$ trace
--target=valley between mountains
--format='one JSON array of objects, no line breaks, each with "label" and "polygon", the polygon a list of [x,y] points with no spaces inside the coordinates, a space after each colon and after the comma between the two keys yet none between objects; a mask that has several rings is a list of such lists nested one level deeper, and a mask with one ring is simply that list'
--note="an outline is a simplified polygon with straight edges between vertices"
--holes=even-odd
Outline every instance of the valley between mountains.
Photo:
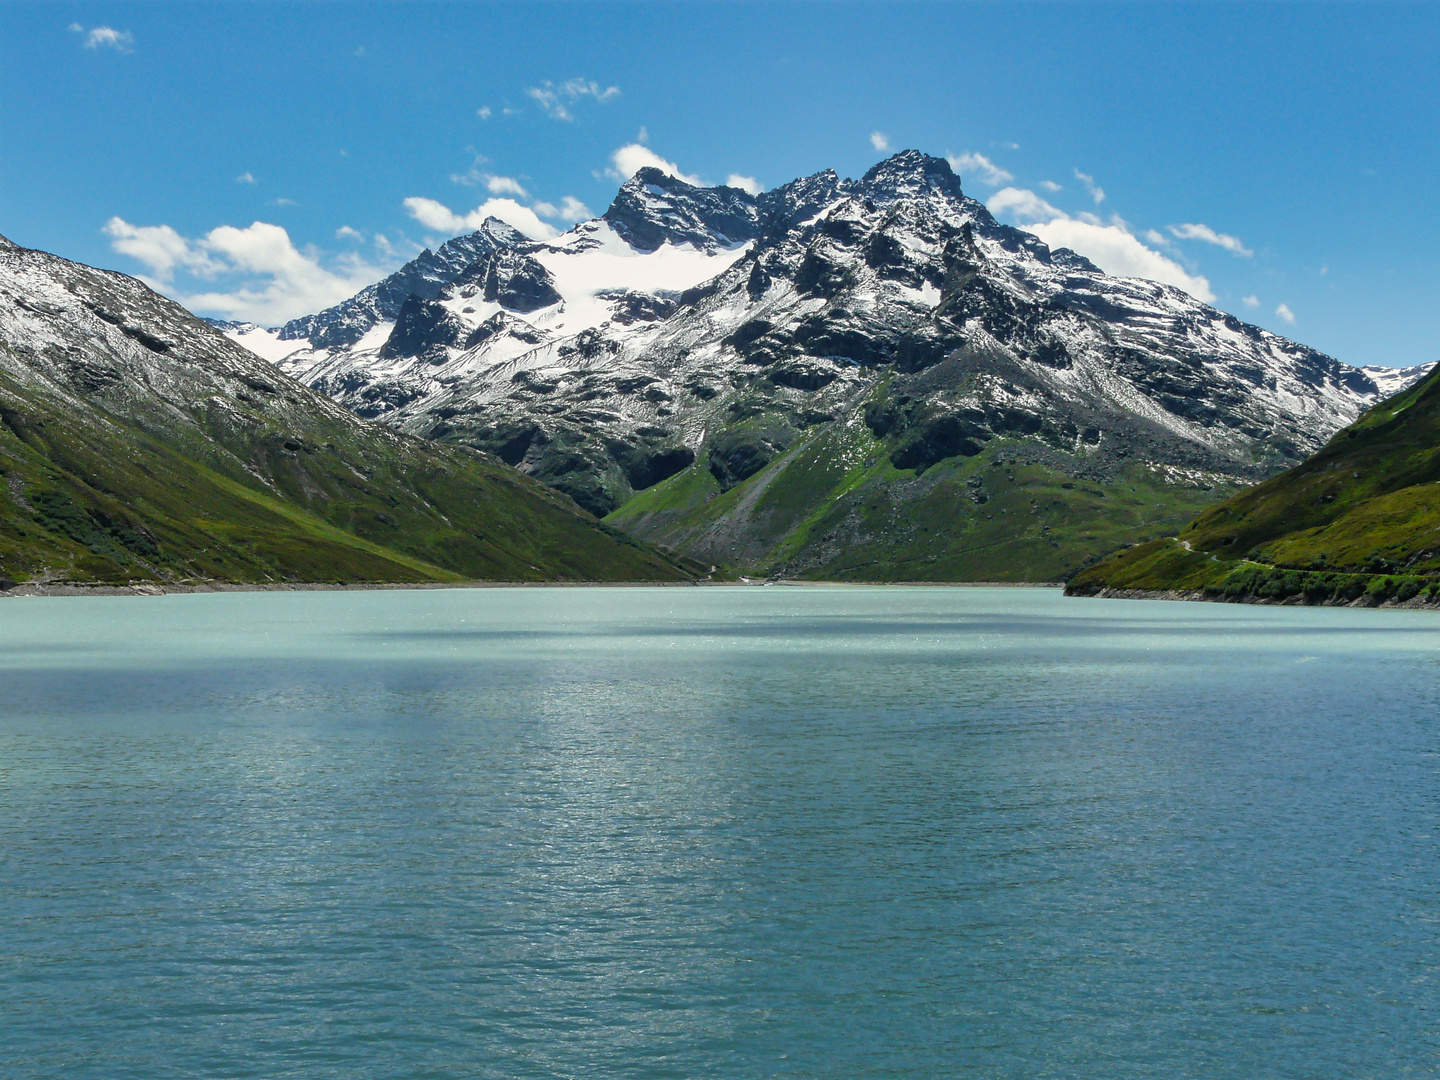
[{"label": "valley between mountains", "polygon": [[905,150],[851,181],[826,170],[755,196],[732,187],[701,188],[647,167],[626,182],[605,214],[551,241],[532,241],[494,218],[333,308],[273,329],[220,323],[225,332],[312,389],[387,429],[491,454],[641,541],[731,573],[801,579],[1058,581],[1133,541],[1171,534],[1207,507],[1303,460],[1379,401],[1417,381],[1427,369],[1355,368],[1221,312],[1166,284],[1108,275],[1083,257],[998,222],[941,159]]}]

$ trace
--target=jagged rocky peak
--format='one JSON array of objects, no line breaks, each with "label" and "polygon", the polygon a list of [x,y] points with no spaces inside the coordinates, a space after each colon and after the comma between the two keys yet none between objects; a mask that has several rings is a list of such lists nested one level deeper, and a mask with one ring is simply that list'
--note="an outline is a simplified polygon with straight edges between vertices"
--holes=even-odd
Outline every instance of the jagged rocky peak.
[{"label": "jagged rocky peak", "polygon": [[552,275],[539,261],[524,252],[511,249],[500,249],[476,261],[440,293],[443,298],[464,300],[477,299],[487,303],[497,303],[507,310],[522,313],[530,313],[559,302],[561,298]]},{"label": "jagged rocky peak", "polygon": [[958,200],[964,197],[960,180],[946,160],[914,150],[904,150],[877,164],[866,173],[856,187],[858,194],[880,201],[920,197],[936,193]]},{"label": "jagged rocky peak", "polygon": [[446,347],[459,347],[464,343],[470,331],[466,323],[437,300],[426,299],[418,295],[411,295],[401,307],[392,330],[380,352],[381,359],[391,360],[400,357],[412,357],[441,362],[447,357]]},{"label": "jagged rocky peak", "polygon": [[499,250],[522,246],[531,243],[522,233],[497,218],[490,217],[475,232],[449,240],[433,252],[427,249],[392,275],[358,293],[354,297],[317,314],[293,320],[282,327],[278,338],[287,341],[308,341],[311,348],[340,348],[353,345],[378,323],[396,319],[412,294],[431,301],[460,273],[476,262]]},{"label": "jagged rocky peak", "polygon": [[507,325],[505,321],[488,320],[475,326],[463,316],[468,315],[480,320],[476,305],[498,305],[505,312],[528,314],[561,302],[552,274],[534,258],[523,252],[508,248],[492,252],[475,261],[432,299],[412,293],[400,307],[393,328],[379,355],[384,360],[413,357],[432,363],[443,363],[448,359],[447,348],[469,348],[488,340]]},{"label": "jagged rocky peak", "polygon": [[228,336],[243,335],[258,331],[264,331],[260,325],[250,321],[238,320],[227,320],[204,317],[202,321],[220,331]]},{"label": "jagged rocky peak", "polygon": [[756,198],[743,190],[729,187],[696,187],[650,166],[638,170],[622,187],[602,218],[630,245],[640,251],[654,251],[667,242],[673,245],[689,244],[705,252],[734,248],[756,238],[759,232]]},{"label": "jagged rocky peak", "polygon": [[827,169],[810,176],[797,179],[763,193],[757,201],[760,217],[761,243],[770,243],[783,238],[794,227],[815,217],[843,195],[846,186],[833,169]]},{"label": "jagged rocky peak", "polygon": [[0,250],[18,250],[19,246],[15,244],[6,237],[0,234]]}]

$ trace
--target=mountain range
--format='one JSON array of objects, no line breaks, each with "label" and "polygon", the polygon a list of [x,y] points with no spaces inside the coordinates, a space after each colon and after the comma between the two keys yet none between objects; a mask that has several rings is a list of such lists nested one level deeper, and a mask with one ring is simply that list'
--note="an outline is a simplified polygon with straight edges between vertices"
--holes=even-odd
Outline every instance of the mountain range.
[{"label": "mountain range", "polygon": [[761,193],[694,186],[653,168],[642,169],[623,185],[606,213],[553,240],[532,241],[495,219],[474,234],[453,239],[340,305],[274,329],[225,323],[225,332],[309,387],[396,431],[491,453],[645,541],[746,574],[863,580],[1059,580],[1133,539],[1172,533],[1207,506],[1301,461],[1372,405],[1421,378],[1427,369],[1356,368],[1245,322],[1166,284],[1109,275],[1080,255],[998,222],[941,159],[905,150],[851,181],[828,170]]}]

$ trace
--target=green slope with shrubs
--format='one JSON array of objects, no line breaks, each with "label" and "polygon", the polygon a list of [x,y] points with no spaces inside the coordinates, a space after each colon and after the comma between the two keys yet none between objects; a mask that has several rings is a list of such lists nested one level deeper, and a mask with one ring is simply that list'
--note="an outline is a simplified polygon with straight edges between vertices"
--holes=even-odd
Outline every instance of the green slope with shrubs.
[{"label": "green slope with shrubs", "polygon": [[1176,535],[1128,548],[1077,574],[1069,584],[1072,594],[1093,594],[1106,590],[1180,591],[1217,599],[1254,599],[1311,603],[1374,603],[1440,599],[1440,371],[1439,367],[1414,386],[1375,406],[1304,463],[1203,512]]},{"label": "green slope with shrubs", "polygon": [[1084,453],[1066,453],[1034,439],[998,438],[913,465],[904,437],[881,437],[859,420],[812,426],[763,468],[730,487],[721,484],[725,471],[704,458],[672,478],[638,493],[605,519],[647,540],[742,575],[850,581],[952,581],[1059,582],[1130,538],[1170,533],[1204,507],[1239,488],[1223,477],[1177,477],[1140,463],[1100,466]]}]

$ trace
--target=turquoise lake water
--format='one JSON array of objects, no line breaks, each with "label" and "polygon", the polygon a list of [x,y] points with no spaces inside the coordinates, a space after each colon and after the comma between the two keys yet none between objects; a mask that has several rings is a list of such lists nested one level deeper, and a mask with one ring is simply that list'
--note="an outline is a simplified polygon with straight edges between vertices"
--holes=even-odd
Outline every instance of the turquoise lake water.
[{"label": "turquoise lake water", "polygon": [[320,1077],[637,1077],[1396,1078],[1440,1072],[1440,618],[1436,614],[1065,599],[1053,590],[774,587],[242,594],[0,601],[0,1075],[9,1078]]}]

